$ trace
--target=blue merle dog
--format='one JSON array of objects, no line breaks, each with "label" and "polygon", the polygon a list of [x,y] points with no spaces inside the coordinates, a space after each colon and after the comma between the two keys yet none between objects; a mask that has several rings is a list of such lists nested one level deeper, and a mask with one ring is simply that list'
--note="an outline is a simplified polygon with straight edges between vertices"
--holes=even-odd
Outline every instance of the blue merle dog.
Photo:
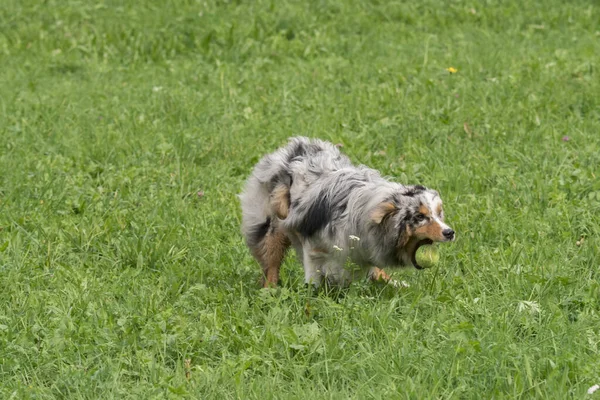
[{"label": "blue merle dog", "polygon": [[[304,268],[306,283],[319,286],[325,278],[332,284],[343,286],[359,276],[388,282],[391,278],[383,271],[382,267],[411,266],[421,269],[415,258],[416,250],[423,245],[454,240],[455,232],[445,224],[441,198],[437,192],[420,185],[408,186],[392,182],[382,177],[379,172],[365,166],[356,166],[332,144],[321,140],[297,137],[291,139],[287,145],[261,159],[250,176],[240,197],[242,208],[242,232],[253,255],[263,268],[263,287],[278,285],[280,267],[287,249],[293,245]],[[351,260],[357,268],[345,268],[346,260]]]}]

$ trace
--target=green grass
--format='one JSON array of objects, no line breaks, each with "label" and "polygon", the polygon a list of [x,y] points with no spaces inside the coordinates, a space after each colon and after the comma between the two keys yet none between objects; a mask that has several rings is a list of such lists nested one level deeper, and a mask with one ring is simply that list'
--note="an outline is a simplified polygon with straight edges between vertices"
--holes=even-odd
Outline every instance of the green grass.
[{"label": "green grass", "polygon": [[[4,0],[0,12],[0,398],[294,398],[298,399],[395,398],[588,398],[587,389],[600,381],[600,8],[596,2],[440,1],[164,1]],[[281,289],[258,290],[259,270],[239,234],[240,212],[236,196],[257,159],[299,133],[340,143],[352,160],[372,166],[404,183],[423,183],[442,192],[448,222],[457,230],[458,241],[441,247],[441,261],[435,269],[397,271],[411,287],[400,290],[358,282],[343,296],[309,292],[302,286],[303,271],[293,255],[285,262]]]}]

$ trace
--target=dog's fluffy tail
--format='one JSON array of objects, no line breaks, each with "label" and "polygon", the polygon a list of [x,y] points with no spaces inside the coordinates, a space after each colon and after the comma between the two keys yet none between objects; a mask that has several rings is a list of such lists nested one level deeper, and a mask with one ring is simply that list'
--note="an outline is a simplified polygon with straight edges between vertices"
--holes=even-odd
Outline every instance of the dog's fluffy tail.
[{"label": "dog's fluffy tail", "polygon": [[275,152],[263,157],[255,167],[252,174],[247,181],[240,197],[242,209],[242,232],[250,248],[255,248],[272,228],[277,219],[286,219],[289,208],[289,193],[292,181],[289,164],[295,158],[303,155],[305,147],[310,144],[310,139],[301,137],[291,139],[287,146],[280,148]]}]

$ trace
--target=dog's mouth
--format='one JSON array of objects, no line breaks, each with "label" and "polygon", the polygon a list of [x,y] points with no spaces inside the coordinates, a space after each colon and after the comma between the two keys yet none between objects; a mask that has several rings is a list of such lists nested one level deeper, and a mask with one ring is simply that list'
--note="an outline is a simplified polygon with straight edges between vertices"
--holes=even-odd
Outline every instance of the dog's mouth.
[{"label": "dog's mouth", "polygon": [[416,257],[416,254],[418,250],[421,246],[434,244],[432,243],[434,242],[430,239],[422,239],[416,243],[410,255],[411,257],[411,261],[415,268],[421,270],[425,268],[421,266],[417,263]]}]

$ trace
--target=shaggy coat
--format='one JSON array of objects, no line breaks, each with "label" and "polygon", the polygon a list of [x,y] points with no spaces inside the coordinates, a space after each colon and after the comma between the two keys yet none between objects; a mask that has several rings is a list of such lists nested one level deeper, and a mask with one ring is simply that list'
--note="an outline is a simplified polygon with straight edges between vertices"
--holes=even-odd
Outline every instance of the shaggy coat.
[{"label": "shaggy coat", "polygon": [[[419,246],[439,241],[454,240],[454,231],[443,222],[444,218],[441,198],[437,192],[419,185],[407,186],[387,180],[377,171],[365,166],[356,166],[331,143],[315,139],[295,137],[286,146],[264,157],[255,167],[240,196],[242,208],[242,232],[252,253],[263,268],[265,286],[276,285],[279,278],[279,270],[287,248],[293,246],[304,267],[306,282],[318,286],[324,278],[334,285],[345,285],[358,276],[389,280],[389,276],[379,268],[390,266],[412,266],[419,268],[414,255]],[[345,267],[349,259],[355,268]]]}]

